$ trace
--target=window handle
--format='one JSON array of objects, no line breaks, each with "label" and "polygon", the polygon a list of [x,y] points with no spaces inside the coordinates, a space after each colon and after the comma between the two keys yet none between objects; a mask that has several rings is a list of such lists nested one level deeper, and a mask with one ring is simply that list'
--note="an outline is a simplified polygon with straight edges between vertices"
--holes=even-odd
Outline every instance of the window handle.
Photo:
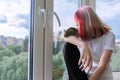
[{"label": "window handle", "polygon": [[56,18],[58,22],[60,28],[61,24],[60,19],[57,13],[53,11],[53,12],[50,13],[54,15],[55,15]]},{"label": "window handle", "polygon": [[43,23],[43,29],[45,27],[46,23],[46,13],[45,9],[41,9],[39,6],[38,13],[39,15],[43,15],[43,20],[44,18]]}]

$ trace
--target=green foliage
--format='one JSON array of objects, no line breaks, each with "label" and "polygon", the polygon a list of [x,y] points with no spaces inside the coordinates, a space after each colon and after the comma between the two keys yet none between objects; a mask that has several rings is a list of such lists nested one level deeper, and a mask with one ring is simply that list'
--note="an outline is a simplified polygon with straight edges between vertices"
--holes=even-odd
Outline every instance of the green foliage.
[{"label": "green foliage", "polygon": [[120,71],[120,49],[118,49],[117,53],[113,53],[112,58],[111,66],[112,66],[113,71]]},{"label": "green foliage", "polygon": [[59,54],[53,55],[53,79],[56,80],[61,80],[62,77],[65,69],[65,66],[63,58],[62,52],[57,53]]},{"label": "green foliage", "polygon": [[27,70],[28,66],[28,62],[27,64],[28,60],[27,62],[28,58],[28,57],[27,53],[22,53],[18,55],[14,55],[10,57],[4,57],[2,62],[1,60],[0,62],[0,66],[1,64],[0,69],[0,80],[27,80],[27,76],[28,72],[27,74],[28,70],[27,72],[28,68]]},{"label": "green foliage", "polygon": [[26,36],[24,40],[23,47],[23,51],[28,51],[28,38],[30,37]]},{"label": "green foliage", "polygon": [[22,52],[22,46],[15,46],[13,50],[13,53],[14,51],[17,55],[18,54]]},{"label": "green foliage", "polygon": [[[53,50],[54,48],[53,52],[54,50],[53,55],[53,80],[61,80],[64,72],[65,70],[65,64],[63,58],[63,53],[60,51],[64,42],[62,41],[58,41],[56,45],[54,44]],[[55,48],[55,46],[56,46],[56,47]]]},{"label": "green foliage", "polygon": [[[61,49],[64,42],[63,41],[57,41],[56,45],[55,45],[55,43],[53,43],[54,44],[54,48],[53,48],[54,50],[53,50],[54,51],[53,54],[58,54]],[[57,46],[55,47],[55,46]]]},{"label": "green foliage", "polygon": [[0,61],[2,61],[3,57],[7,56],[10,57],[16,54],[11,50],[5,49],[1,50],[0,51]]},{"label": "green foliage", "polygon": [[6,49],[5,48],[0,46],[0,50]]},{"label": "green foliage", "polygon": [[17,54],[21,53],[23,51],[23,47],[21,46],[17,46],[9,45],[11,46],[7,46],[9,50],[11,50]]},{"label": "green foliage", "polygon": [[63,80],[69,80],[68,77],[68,75],[67,68],[64,72],[62,79]]},{"label": "green foliage", "polygon": [[[5,48],[1,48],[0,51],[0,80],[27,80],[27,78],[28,72],[27,74],[28,70],[28,56],[27,52],[21,53],[23,51],[21,46],[16,46],[10,45],[12,46],[8,46]],[[16,55],[17,54],[19,55]]]}]

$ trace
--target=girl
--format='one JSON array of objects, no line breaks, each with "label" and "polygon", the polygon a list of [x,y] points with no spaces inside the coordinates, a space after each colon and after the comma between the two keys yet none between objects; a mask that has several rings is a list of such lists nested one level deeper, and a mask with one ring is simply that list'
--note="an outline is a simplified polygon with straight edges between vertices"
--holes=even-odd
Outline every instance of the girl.
[{"label": "girl", "polygon": [[[86,43],[90,50],[90,53],[85,53],[90,55],[87,56],[83,54],[86,52],[82,53],[81,54],[81,58],[80,56],[79,65],[82,61],[82,65],[80,65],[80,68],[83,68],[84,71],[86,68],[87,67],[89,67],[89,62],[91,59],[90,57],[92,56],[92,68],[90,72],[89,73],[90,77],[89,80],[113,80],[112,69],[111,71],[110,63],[110,59],[113,51],[115,51],[115,37],[114,33],[109,30],[111,30],[107,25],[102,22],[93,9],[89,6],[83,6],[77,10],[74,15],[74,18],[77,25],[78,26],[79,36],[82,39],[80,40],[74,36],[72,36],[65,38],[66,41],[76,45],[79,46],[80,46],[80,43],[84,41]],[[87,61],[85,60],[88,59]]]}]

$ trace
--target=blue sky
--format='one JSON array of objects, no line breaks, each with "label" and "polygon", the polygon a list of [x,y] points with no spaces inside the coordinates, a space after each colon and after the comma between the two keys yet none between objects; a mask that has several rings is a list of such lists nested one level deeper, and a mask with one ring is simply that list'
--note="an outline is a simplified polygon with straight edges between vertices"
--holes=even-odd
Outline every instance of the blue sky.
[{"label": "blue sky", "polygon": [[[0,35],[9,36],[13,36],[19,38],[23,38],[27,35],[29,35],[30,16],[30,0],[0,0]],[[120,24],[120,9],[119,4],[120,6],[120,0],[96,0],[96,11],[97,13],[103,21],[111,27],[116,36],[120,36],[119,26]],[[54,19],[54,33],[55,31],[57,32],[61,30],[63,30],[67,28],[75,25],[73,17],[74,12],[76,11],[78,7],[77,2],[78,4],[77,0],[54,0],[54,11],[56,11],[60,18],[62,26],[60,27],[59,28],[58,23],[56,19]]]},{"label": "blue sky", "polygon": [[29,22],[30,18],[29,20],[30,16],[30,0],[0,0],[0,35],[9,36],[11,36],[19,38],[23,38],[27,35],[29,35],[29,24],[30,20]]}]

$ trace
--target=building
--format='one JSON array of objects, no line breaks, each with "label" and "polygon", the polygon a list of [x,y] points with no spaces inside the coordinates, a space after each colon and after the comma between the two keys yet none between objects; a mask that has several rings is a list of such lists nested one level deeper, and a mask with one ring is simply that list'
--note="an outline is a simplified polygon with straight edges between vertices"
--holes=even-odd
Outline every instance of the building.
[{"label": "building", "polygon": [[0,45],[1,47],[5,47],[11,45],[18,46],[20,46],[18,45],[23,46],[24,40],[25,39],[20,38],[18,39],[14,37],[8,36],[10,37],[5,37],[1,35],[0,36]]}]

